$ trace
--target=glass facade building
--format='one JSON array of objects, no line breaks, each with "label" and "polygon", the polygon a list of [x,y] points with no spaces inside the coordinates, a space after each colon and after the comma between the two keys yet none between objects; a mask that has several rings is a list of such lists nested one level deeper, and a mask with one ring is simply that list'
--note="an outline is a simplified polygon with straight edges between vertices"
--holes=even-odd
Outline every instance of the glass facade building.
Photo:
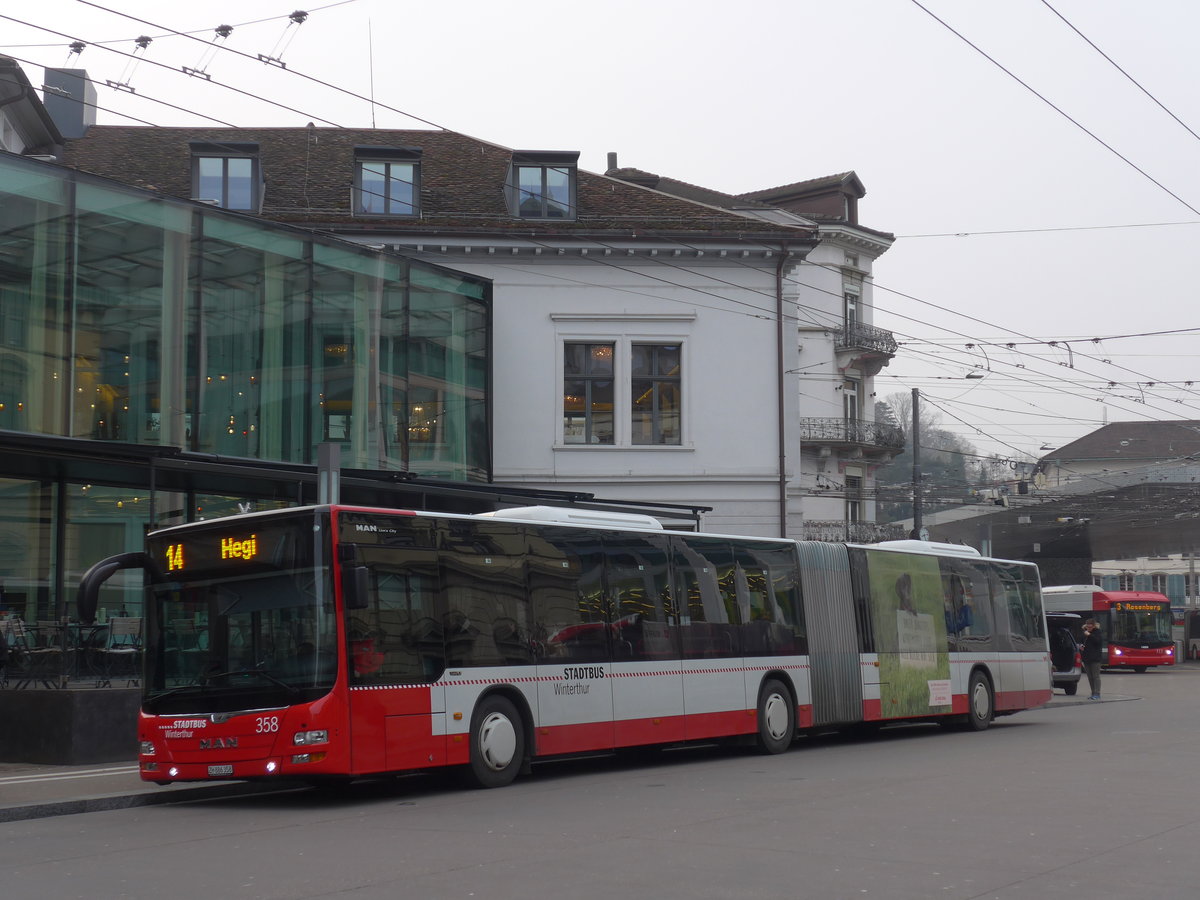
[{"label": "glass facade building", "polygon": [[[349,243],[138,190],[56,166],[0,153],[0,607],[31,622],[65,615],[78,575],[101,556],[140,548],[146,528],[257,508],[313,501],[289,476],[311,472],[321,442],[340,444],[342,467],[369,473],[382,484],[423,479],[465,484],[490,482],[490,284],[487,280]],[[114,577],[107,589],[113,612],[140,602],[139,591]],[[389,505],[385,490],[342,498]]]}]

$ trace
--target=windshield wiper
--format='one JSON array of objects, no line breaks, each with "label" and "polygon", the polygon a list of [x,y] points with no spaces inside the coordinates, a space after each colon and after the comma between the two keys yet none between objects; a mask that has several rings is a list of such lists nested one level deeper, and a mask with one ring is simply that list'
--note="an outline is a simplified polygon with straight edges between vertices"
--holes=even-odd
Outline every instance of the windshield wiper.
[{"label": "windshield wiper", "polygon": [[219,678],[240,675],[257,675],[287,690],[291,696],[297,696],[301,693],[299,688],[280,679],[269,672],[264,668],[259,666],[251,668],[243,668],[214,673],[206,673],[200,676],[201,681],[206,687],[208,682]]},{"label": "windshield wiper", "polygon": [[257,675],[287,690],[290,696],[298,696],[301,692],[299,688],[280,679],[261,667],[243,668],[211,673],[207,672],[197,675],[188,683],[154,695],[153,700],[161,700],[193,688],[200,688],[202,693],[208,691],[213,680],[225,677],[239,675]]}]

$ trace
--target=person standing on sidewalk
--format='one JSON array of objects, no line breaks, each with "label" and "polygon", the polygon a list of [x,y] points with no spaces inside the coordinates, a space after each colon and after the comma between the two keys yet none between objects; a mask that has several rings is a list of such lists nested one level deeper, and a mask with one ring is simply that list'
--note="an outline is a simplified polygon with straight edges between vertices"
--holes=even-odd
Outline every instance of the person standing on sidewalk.
[{"label": "person standing on sidewalk", "polygon": [[1102,633],[1095,619],[1088,619],[1084,624],[1085,639],[1081,649],[1081,655],[1091,692],[1090,700],[1100,700],[1101,666],[1104,659],[1104,647]]}]

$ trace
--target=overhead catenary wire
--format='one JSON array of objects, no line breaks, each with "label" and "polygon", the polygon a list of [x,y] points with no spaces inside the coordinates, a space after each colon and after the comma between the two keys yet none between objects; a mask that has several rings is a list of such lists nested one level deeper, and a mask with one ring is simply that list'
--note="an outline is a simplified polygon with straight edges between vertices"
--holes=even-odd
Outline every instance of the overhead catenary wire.
[{"label": "overhead catenary wire", "polygon": [[[720,295],[715,295],[715,294],[712,296],[716,296],[724,302],[729,302],[729,298],[725,297],[721,297]],[[88,4],[91,5],[96,6],[101,9],[106,9],[103,7],[101,7],[97,4]],[[824,311],[820,311],[822,315],[827,315],[829,314]],[[404,113],[403,111],[397,111],[404,115],[409,115],[408,113]],[[768,315],[764,315],[761,317],[766,318],[770,318],[770,316]],[[832,324],[831,322],[830,327],[837,327]],[[758,315],[760,314],[754,313],[750,313],[753,315]],[[622,268],[619,266],[617,266],[617,268]],[[877,285],[877,287],[883,287]],[[262,99],[266,99],[264,98],[259,98]],[[427,123],[430,124],[434,124],[432,123]],[[659,262],[663,262],[665,261],[661,261]],[[688,286],[689,288],[690,290],[690,286]]]},{"label": "overhead catenary wire", "polygon": [[909,0],[915,5],[966,44],[1085,134],[1124,163],[1178,202],[1194,214],[1200,215],[1200,210],[1195,207],[1097,135],[1042,94],[936,14],[931,11],[918,0]]},{"label": "overhead catenary wire", "polygon": [[[342,127],[330,120],[263,97],[246,90],[209,78],[204,82],[252,99],[282,108],[299,115],[337,127]],[[81,40],[68,34],[18,18],[0,13],[0,19],[35,28],[75,41]],[[181,70],[157,61],[146,59],[145,62],[162,69],[187,77],[186,73]],[[100,45],[105,51],[129,58],[132,54],[104,45]]]}]

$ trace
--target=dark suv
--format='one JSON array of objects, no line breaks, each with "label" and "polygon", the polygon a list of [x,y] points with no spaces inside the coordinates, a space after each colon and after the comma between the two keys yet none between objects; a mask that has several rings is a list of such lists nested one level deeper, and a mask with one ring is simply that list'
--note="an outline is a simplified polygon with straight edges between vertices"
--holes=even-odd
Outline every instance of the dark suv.
[{"label": "dark suv", "polygon": [[1050,652],[1053,688],[1062,688],[1067,695],[1075,695],[1083,670],[1080,652],[1080,640],[1082,620],[1081,616],[1069,613],[1047,613],[1046,618]]}]

